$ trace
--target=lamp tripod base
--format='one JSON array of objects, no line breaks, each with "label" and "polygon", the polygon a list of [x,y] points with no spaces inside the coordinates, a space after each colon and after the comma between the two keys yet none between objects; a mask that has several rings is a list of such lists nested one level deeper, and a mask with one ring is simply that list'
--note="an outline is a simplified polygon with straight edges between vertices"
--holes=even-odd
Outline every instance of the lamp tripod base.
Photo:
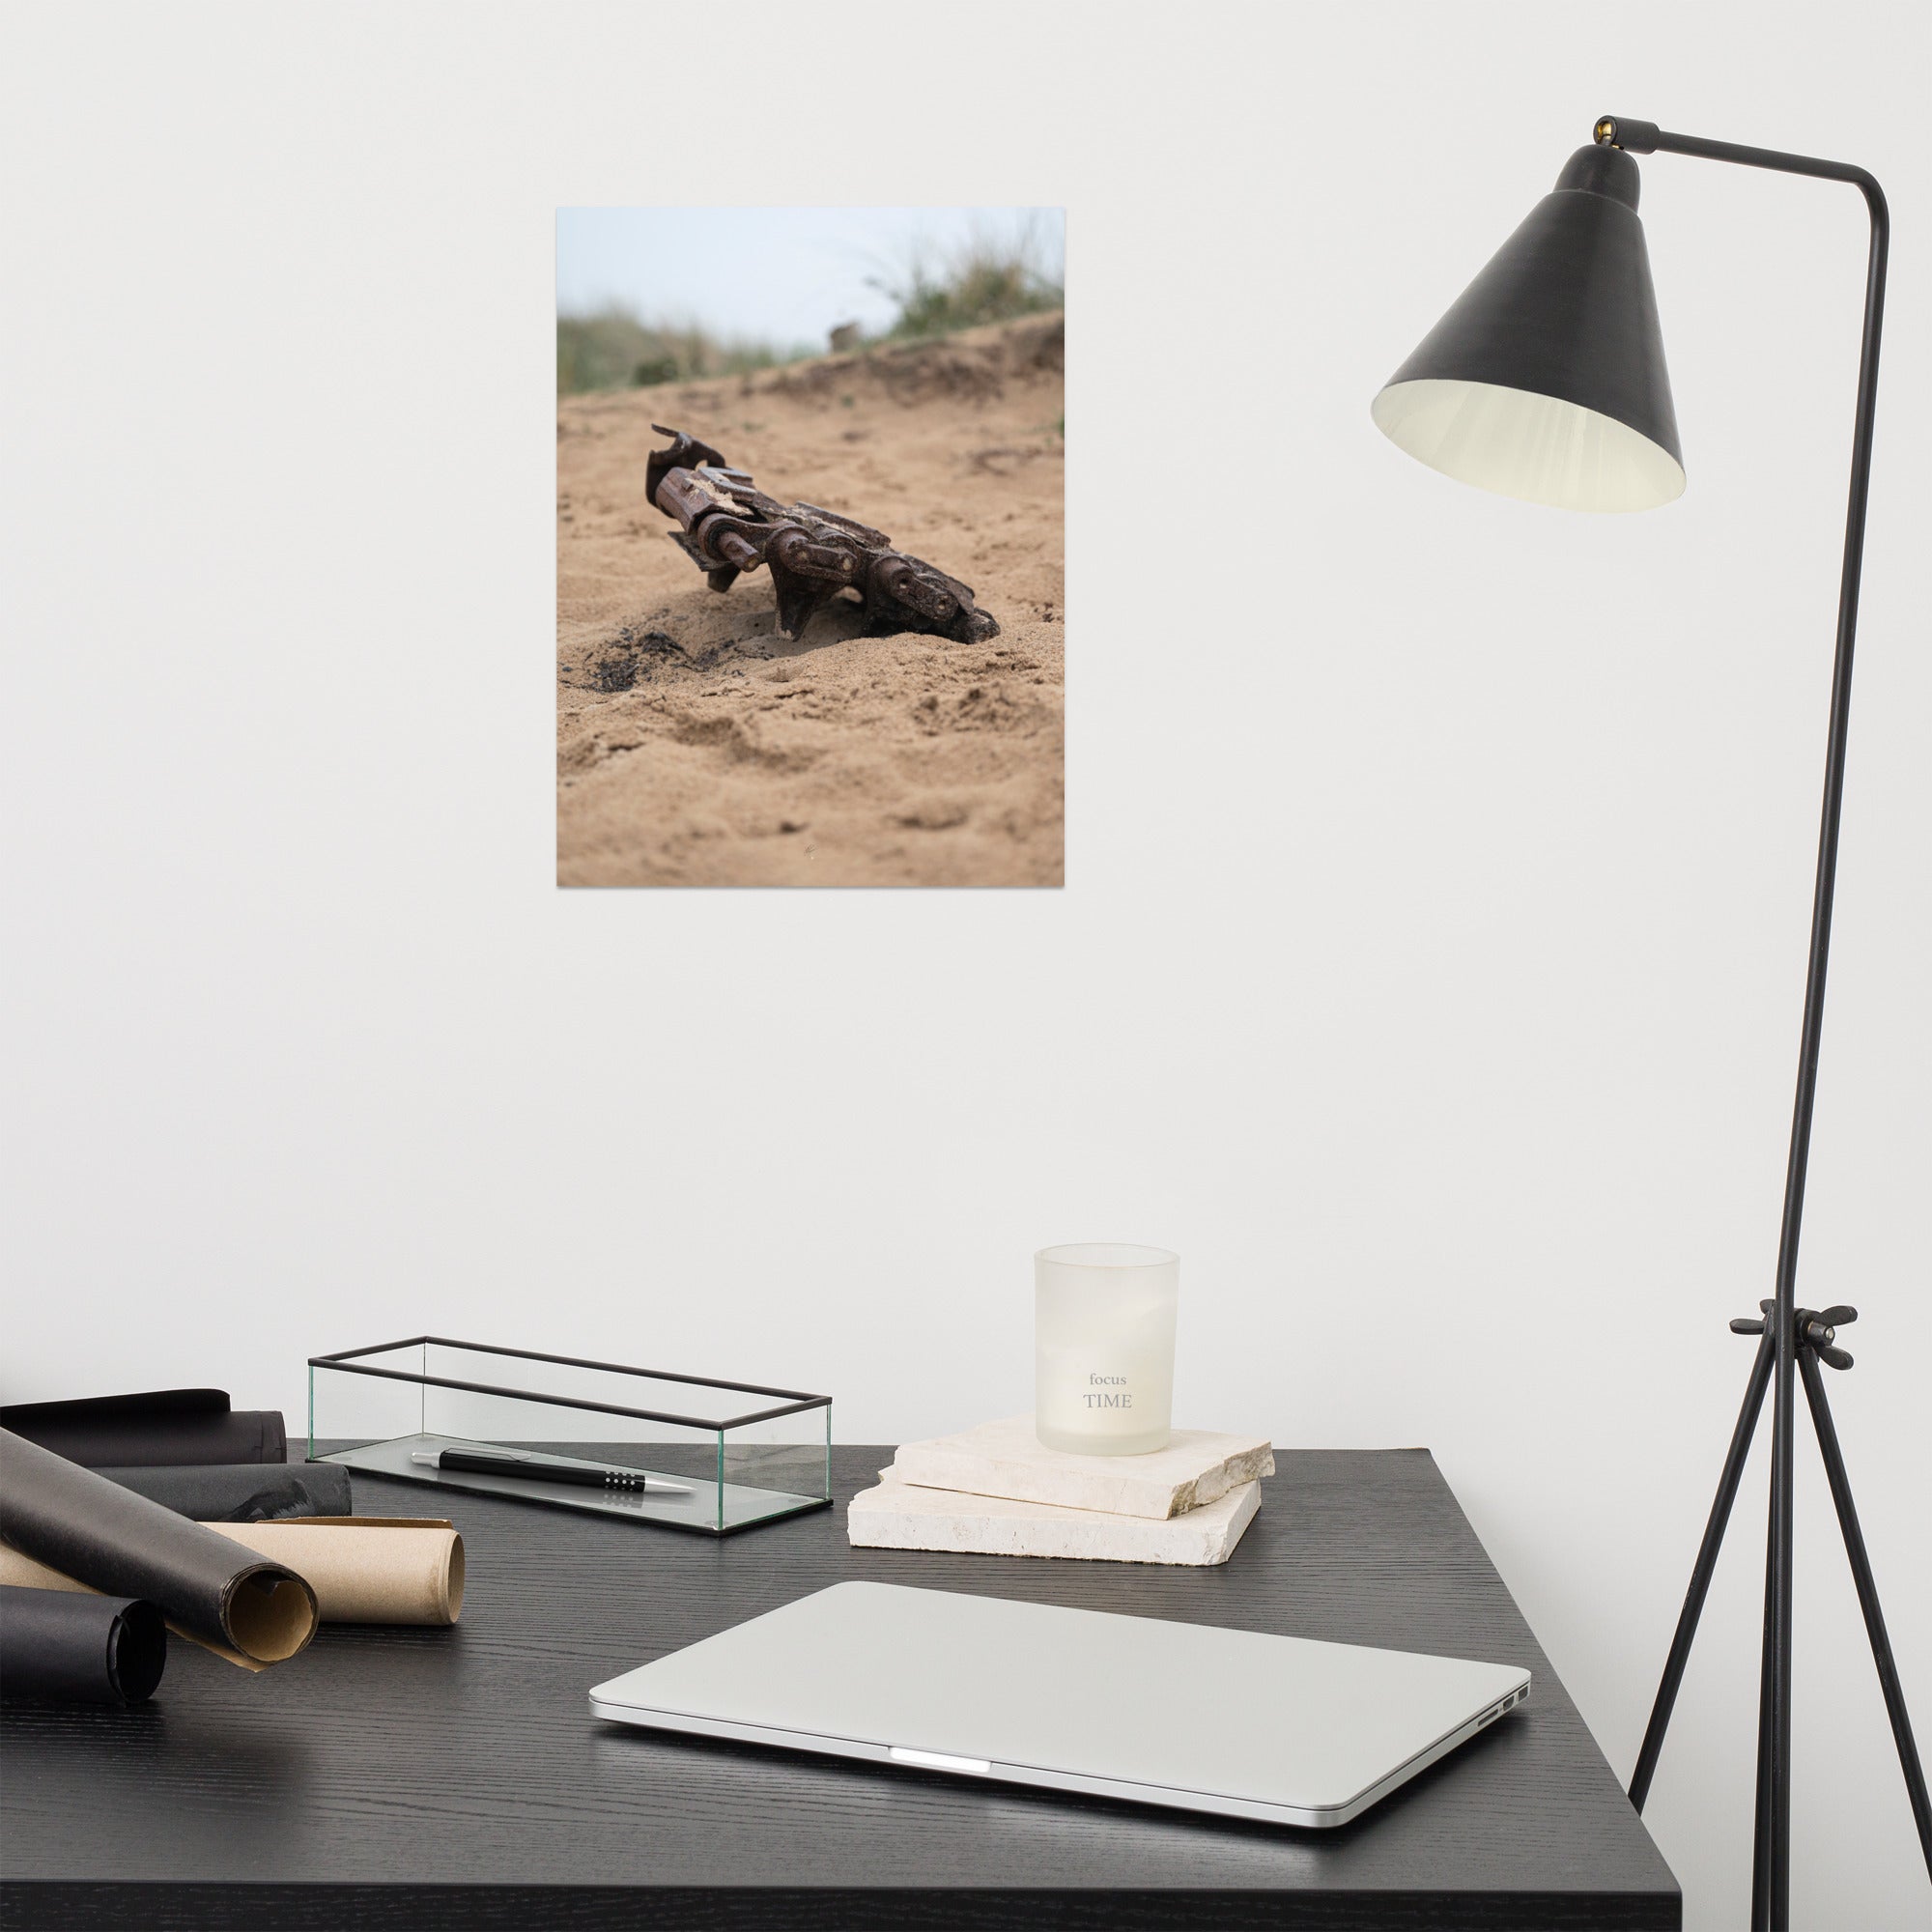
[{"label": "lamp tripod base", "polygon": [[[1819,1364],[1842,1371],[1852,1367],[1852,1357],[1836,1345],[1836,1329],[1857,1320],[1856,1309],[1841,1305],[1822,1311],[1795,1309],[1793,1347],[1869,1639],[1928,1873],[1932,1876],[1932,1807]],[[1732,1321],[1732,1332],[1759,1335],[1760,1344],[1629,1790],[1630,1801],[1640,1813],[1646,1801],[1776,1358],[1776,1303],[1763,1301],[1760,1318]],[[1790,1600],[1791,1539],[1773,1534],[1767,1559],[1766,1611],[1754,1839],[1752,1932],[1788,1932],[1789,1811],[1774,1803],[1769,1692],[1776,1667],[1774,1605]]]}]

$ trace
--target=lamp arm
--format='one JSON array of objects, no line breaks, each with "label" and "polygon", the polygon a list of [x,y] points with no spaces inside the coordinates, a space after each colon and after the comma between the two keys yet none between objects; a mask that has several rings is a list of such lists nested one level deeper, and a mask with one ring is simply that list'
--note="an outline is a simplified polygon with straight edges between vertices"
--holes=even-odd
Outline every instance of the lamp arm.
[{"label": "lamp arm", "polygon": [[1795,1281],[1820,1044],[1849,719],[1850,693],[1872,444],[1889,227],[1886,197],[1871,173],[1850,164],[1667,132],[1650,123],[1605,115],[1595,125],[1595,140],[1634,154],[1670,153],[1855,185],[1864,198],[1870,220],[1870,242],[1822,811],[1800,1058],[1776,1279],[1776,1351],[1770,1562],[1759,1745],[1757,1858],[1752,1924],[1788,1926],[1789,1903],[1793,1445],[1794,1441]]},{"label": "lamp arm", "polygon": [[1876,226],[1886,226],[1886,201],[1877,182],[1869,172],[1853,164],[1664,131],[1654,124],[1617,116],[1603,116],[1592,132],[1598,144],[1617,147],[1633,154],[1672,153],[1785,173],[1844,182],[1860,187],[1871,209]]}]

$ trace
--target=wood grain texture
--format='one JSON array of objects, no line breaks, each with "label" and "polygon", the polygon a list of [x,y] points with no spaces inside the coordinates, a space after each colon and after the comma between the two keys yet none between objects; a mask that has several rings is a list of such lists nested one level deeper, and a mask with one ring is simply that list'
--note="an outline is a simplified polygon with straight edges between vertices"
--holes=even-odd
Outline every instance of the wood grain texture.
[{"label": "wood grain texture", "polygon": [[[6,1864],[0,1925],[11,1927],[454,1927],[930,1928],[1672,1928],[1681,1924],[1678,1889],[1426,1451],[1284,1452],[1249,1535],[1225,1568],[1184,1570],[848,1548],[841,1506],[891,1451],[835,1450],[838,1507],[715,1544],[474,1495],[446,1498],[470,1555],[464,1621],[452,1630],[326,1627],[297,1664],[252,1678],[179,1645],[155,1704],[132,1712],[9,1707],[0,1719]],[[1515,1662],[1535,1673],[1533,1700],[1347,1828],[1318,1833],[1228,1822],[599,1724],[586,1716],[587,1687],[748,1617],[849,1577]],[[410,1514],[421,1492],[356,1474],[358,1514]]]}]

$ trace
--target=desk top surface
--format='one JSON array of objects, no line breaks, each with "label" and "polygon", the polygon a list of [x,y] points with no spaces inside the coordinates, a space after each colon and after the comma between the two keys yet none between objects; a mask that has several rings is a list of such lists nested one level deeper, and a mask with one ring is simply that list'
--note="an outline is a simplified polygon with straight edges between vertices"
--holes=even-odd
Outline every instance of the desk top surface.
[{"label": "desk top surface", "polygon": [[[1208,1570],[849,1548],[841,1507],[892,1452],[851,1447],[834,1451],[836,1507],[717,1542],[472,1495],[440,1495],[466,1540],[469,1572],[462,1623],[449,1631],[327,1627],[301,1659],[253,1677],[178,1640],[155,1703],[130,1712],[9,1705],[0,1720],[6,1926],[598,1926],[646,1922],[711,1927],[1255,1926],[1678,1927],[1679,1890],[1426,1450],[1280,1452],[1258,1518],[1228,1565]],[[1459,1656],[1527,1666],[1533,1700],[1344,1829],[1319,1832],[1252,1825],[602,1724],[587,1717],[588,1687],[781,1603],[852,1577]],[[426,1507],[421,1488],[355,1475],[356,1513],[408,1515]]]}]

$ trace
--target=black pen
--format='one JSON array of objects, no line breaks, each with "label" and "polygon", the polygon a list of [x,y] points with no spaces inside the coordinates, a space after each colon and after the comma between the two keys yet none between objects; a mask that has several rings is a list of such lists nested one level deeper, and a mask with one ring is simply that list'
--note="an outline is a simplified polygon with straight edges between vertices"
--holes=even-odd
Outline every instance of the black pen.
[{"label": "black pen", "polygon": [[632,1492],[689,1495],[690,1488],[635,1470],[598,1465],[545,1461],[505,1452],[455,1448],[411,1454],[412,1463],[442,1470],[470,1472]]}]

